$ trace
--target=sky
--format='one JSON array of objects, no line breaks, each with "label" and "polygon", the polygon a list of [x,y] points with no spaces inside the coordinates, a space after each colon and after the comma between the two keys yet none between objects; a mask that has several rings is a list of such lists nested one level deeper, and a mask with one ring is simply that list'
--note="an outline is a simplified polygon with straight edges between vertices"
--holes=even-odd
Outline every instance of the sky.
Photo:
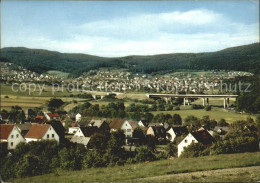
[{"label": "sky", "polygon": [[225,48],[249,44],[259,42],[259,0],[225,1],[112,1],[15,1],[1,0],[1,47],[22,47],[44,49],[66,53],[82,53],[100,56],[111,57],[134,55],[150,55],[170,53],[190,53],[218,51]]}]

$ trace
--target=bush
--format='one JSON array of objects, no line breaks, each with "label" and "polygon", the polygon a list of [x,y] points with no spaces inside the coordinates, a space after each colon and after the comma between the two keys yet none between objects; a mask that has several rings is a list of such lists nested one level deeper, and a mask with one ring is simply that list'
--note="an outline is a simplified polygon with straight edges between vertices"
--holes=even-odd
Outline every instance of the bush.
[{"label": "bush", "polygon": [[205,109],[206,111],[210,111],[211,110],[211,106],[206,106]]},{"label": "bush", "polygon": [[192,109],[202,109],[205,108],[201,105],[193,104],[192,107]]},{"label": "bush", "polygon": [[135,157],[135,161],[138,162],[140,162],[151,161],[155,159],[155,157],[151,150],[148,148],[144,146],[137,148],[137,153]]},{"label": "bush", "polygon": [[168,143],[166,149],[166,155],[169,157],[175,157],[177,154],[177,146],[176,145],[172,143]]},{"label": "bush", "polygon": [[180,107],[178,106],[174,108],[176,109],[174,110],[180,110]]},{"label": "bush", "polygon": [[209,155],[209,152],[203,144],[199,143],[194,143],[190,144],[188,147],[187,146],[183,152],[182,151],[181,157],[186,157],[184,158],[191,157],[197,157],[202,156]]}]

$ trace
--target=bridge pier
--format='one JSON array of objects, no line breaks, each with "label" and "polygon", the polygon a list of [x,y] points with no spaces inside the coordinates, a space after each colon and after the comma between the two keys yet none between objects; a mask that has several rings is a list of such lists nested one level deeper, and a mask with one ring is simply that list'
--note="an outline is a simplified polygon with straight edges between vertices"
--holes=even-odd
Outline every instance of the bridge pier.
[{"label": "bridge pier", "polygon": [[205,98],[202,98],[203,102],[203,106],[205,106]]},{"label": "bridge pier", "polygon": [[229,108],[229,100],[230,102],[229,98],[224,98],[224,108],[227,108],[225,107]]},{"label": "bridge pier", "polygon": [[183,100],[184,98],[183,103],[184,107],[186,104],[186,99],[184,97]]}]

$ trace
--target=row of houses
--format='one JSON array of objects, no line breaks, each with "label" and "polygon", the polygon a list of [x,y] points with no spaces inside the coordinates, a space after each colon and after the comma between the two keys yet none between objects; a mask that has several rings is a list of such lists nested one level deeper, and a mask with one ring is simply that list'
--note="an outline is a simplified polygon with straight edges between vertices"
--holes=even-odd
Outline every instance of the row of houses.
[{"label": "row of houses", "polygon": [[[133,137],[133,131],[138,127],[146,131],[146,135],[152,136],[159,140],[167,140],[171,142],[175,142],[178,137],[182,138],[181,142],[178,144],[178,158],[186,147],[193,143],[201,143],[206,146],[210,146],[215,141],[212,135],[212,131],[207,130],[202,127],[199,129],[190,133],[189,134],[188,130],[186,126],[173,126],[166,124],[153,123],[149,124],[144,123],[142,120],[138,121],[133,121],[122,119],[115,118],[109,125],[105,120],[92,120],[89,122],[79,122],[78,127],[74,126],[69,128],[69,132],[75,135],[71,138],[71,142],[83,144],[87,147],[87,146],[91,139],[91,136],[96,133],[106,133],[113,132],[119,130],[123,130],[126,137],[126,142]],[[226,133],[231,129],[228,127],[217,127],[214,129],[217,133],[224,135]]]},{"label": "row of houses", "polygon": [[55,130],[53,126],[49,124],[48,124],[26,123],[24,124],[1,124],[0,127],[0,131],[1,143],[6,144],[7,150],[11,150],[15,149],[18,144],[22,142],[26,142],[27,143],[32,141],[51,140],[56,140],[59,144],[60,138],[58,134]]}]

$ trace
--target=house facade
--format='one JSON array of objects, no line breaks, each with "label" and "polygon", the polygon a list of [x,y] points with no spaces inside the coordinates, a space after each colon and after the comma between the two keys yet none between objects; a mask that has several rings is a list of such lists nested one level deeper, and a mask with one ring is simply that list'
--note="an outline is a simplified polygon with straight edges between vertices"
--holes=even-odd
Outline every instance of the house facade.
[{"label": "house facade", "polygon": [[18,128],[13,124],[1,124],[0,127],[0,129],[1,143],[7,143],[7,149],[10,150],[15,149],[18,144],[22,142],[25,142],[25,140],[21,134]]},{"label": "house facade", "polygon": [[26,143],[27,142],[33,141],[50,140],[56,140],[59,144],[59,136],[54,129],[50,124],[33,124],[29,131],[28,132],[25,136]]},{"label": "house facade", "polygon": [[120,119],[116,118],[114,119],[113,119],[109,126],[110,126],[111,132],[119,130],[123,130],[124,133],[126,137],[132,137],[133,130],[132,127],[128,121],[124,119]]},{"label": "house facade", "polygon": [[79,112],[78,114],[76,114],[75,118],[77,123],[78,122],[82,119],[81,118],[82,116]]},{"label": "house facade", "polygon": [[54,113],[44,112],[44,117],[45,115],[46,119],[50,121],[51,120],[58,120],[59,122],[60,118],[60,117],[58,113]]},{"label": "house facade", "polygon": [[180,157],[180,156],[186,147],[193,143],[201,143],[205,146],[211,146],[214,141],[215,141],[214,139],[207,130],[204,130],[202,129],[197,131],[189,133],[178,145],[178,157]]}]

